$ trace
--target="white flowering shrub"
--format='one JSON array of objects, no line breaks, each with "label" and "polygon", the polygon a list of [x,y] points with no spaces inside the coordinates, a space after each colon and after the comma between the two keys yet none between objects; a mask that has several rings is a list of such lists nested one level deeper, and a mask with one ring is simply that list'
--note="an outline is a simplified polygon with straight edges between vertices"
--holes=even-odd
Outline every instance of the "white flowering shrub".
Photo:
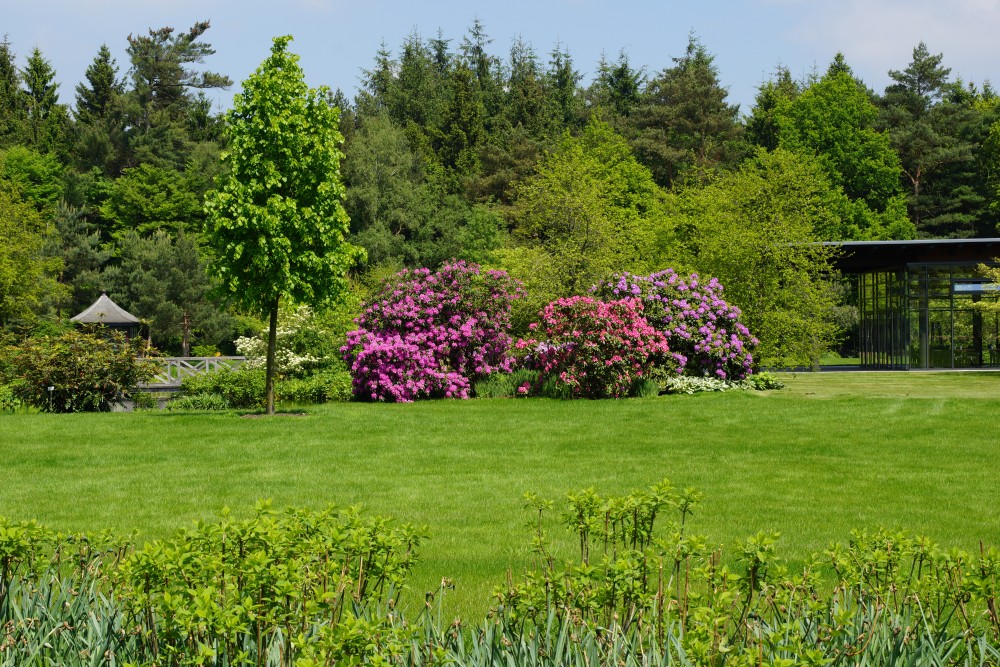
[{"label": "white flowering shrub", "polygon": [[[340,363],[338,352],[339,343],[337,333],[329,330],[311,308],[303,305],[293,309],[283,310],[279,316],[276,340],[276,369],[282,377],[306,377],[317,371]],[[267,344],[267,331],[263,330],[257,336],[237,338],[235,344],[238,354],[246,357],[246,367],[251,368],[264,368],[266,364]]]}]

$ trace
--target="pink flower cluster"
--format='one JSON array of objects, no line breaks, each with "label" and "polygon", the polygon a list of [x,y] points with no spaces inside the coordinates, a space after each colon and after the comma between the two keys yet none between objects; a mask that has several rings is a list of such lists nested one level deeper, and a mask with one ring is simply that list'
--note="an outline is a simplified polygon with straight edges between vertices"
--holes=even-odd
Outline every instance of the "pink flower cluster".
[{"label": "pink flower cluster", "polygon": [[609,299],[634,298],[641,299],[645,307],[645,316],[651,324],[666,335],[679,373],[687,375],[716,377],[720,379],[738,381],[752,374],[752,351],[760,343],[739,320],[741,313],[737,307],[728,304],[722,299],[723,287],[715,277],[703,283],[697,274],[693,274],[686,280],[677,275],[671,268],[645,276],[637,276],[627,273],[619,274],[595,286],[591,291],[601,298]]},{"label": "pink flower cluster", "polygon": [[517,348],[526,352],[525,365],[540,372],[539,383],[553,382],[567,390],[571,397],[599,398],[628,396],[636,381],[646,376],[651,367],[664,360],[669,351],[666,335],[651,326],[643,315],[643,305],[640,299],[627,299],[605,302],[589,297],[575,296],[558,300],[547,305],[540,314],[541,322],[529,326],[543,340],[525,339],[518,341]]},{"label": "pink flower cluster", "polygon": [[353,376],[353,392],[357,399],[399,402],[407,402],[422,398],[469,398],[474,382],[496,371],[509,371],[514,361],[510,353],[511,340],[508,334],[512,301],[524,294],[521,285],[502,271],[481,271],[478,265],[453,260],[434,273],[428,269],[405,270],[388,279],[375,299],[366,304],[361,315],[355,321],[359,329],[348,334],[347,343],[341,350]]}]

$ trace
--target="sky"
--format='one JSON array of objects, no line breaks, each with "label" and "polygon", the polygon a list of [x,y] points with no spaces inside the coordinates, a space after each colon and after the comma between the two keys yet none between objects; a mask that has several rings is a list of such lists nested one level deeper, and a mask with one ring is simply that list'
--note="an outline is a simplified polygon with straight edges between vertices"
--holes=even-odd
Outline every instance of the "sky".
[{"label": "sky", "polygon": [[932,53],[944,53],[943,65],[952,68],[952,75],[980,85],[991,77],[1000,83],[1000,0],[617,0],[513,0],[485,2],[474,0],[83,0],[0,0],[0,36],[5,34],[21,65],[36,46],[56,69],[61,102],[73,103],[73,90],[102,43],[108,44],[124,76],[127,70],[127,35],[167,26],[183,31],[201,19],[212,21],[203,38],[217,50],[202,67],[232,77],[235,87],[212,95],[220,109],[228,107],[240,84],[268,54],[273,36],[291,34],[309,85],[340,88],[352,96],[383,41],[393,53],[414,30],[424,38],[436,37],[439,30],[456,48],[474,20],[481,20],[492,40],[491,51],[505,57],[515,37],[529,42],[540,55],[547,55],[558,43],[568,49],[585,82],[590,80],[603,53],[611,61],[624,49],[633,65],[654,74],[671,65],[671,58],[682,55],[692,32],[715,57],[721,81],[743,113],[750,113],[757,87],[781,64],[799,79],[816,70],[822,72],[837,52],[843,52],[856,75],[880,93],[889,82],[888,70],[905,68],[917,43],[924,41]]}]

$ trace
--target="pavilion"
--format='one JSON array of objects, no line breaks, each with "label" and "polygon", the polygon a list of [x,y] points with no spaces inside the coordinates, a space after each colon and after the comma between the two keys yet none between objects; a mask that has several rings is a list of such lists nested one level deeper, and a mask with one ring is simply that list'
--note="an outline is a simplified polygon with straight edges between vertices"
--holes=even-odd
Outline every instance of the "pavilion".
[{"label": "pavilion", "polygon": [[977,268],[980,264],[996,265],[1000,260],[1000,238],[968,239],[847,242],[829,243],[841,250],[834,266],[852,282],[859,319],[855,340],[861,368],[886,369],[980,368],[1000,367],[1000,313],[980,310],[974,304],[998,301],[1000,287],[982,275]]},{"label": "pavilion", "polygon": [[81,324],[97,324],[105,326],[111,329],[122,331],[129,340],[138,335],[141,320],[119,306],[106,295],[108,294],[102,292],[101,296],[89,307],[79,314],[71,318],[71,321]]}]

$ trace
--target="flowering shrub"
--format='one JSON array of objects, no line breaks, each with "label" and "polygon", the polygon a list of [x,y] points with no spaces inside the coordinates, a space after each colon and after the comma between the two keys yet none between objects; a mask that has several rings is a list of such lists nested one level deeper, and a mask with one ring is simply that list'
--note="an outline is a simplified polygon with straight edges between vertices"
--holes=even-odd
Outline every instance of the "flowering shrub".
[{"label": "flowering shrub", "polygon": [[530,325],[531,330],[540,334],[543,340],[523,339],[517,342],[518,349],[526,351],[525,365],[540,372],[539,382],[543,385],[550,384],[559,393],[572,397],[598,398],[627,396],[633,388],[656,364],[664,361],[669,351],[666,335],[651,326],[643,315],[643,303],[638,298],[604,302],[588,297],[576,296],[557,300],[547,305],[540,314],[541,322]]},{"label": "flowering shrub", "polygon": [[636,298],[643,300],[647,322],[666,335],[679,373],[686,375],[709,376],[723,380],[738,381],[752,374],[752,350],[759,342],[739,320],[741,312],[737,307],[727,304],[722,297],[723,287],[715,277],[703,283],[695,273],[686,279],[680,277],[671,268],[645,276],[637,276],[626,273],[616,275],[592,288],[594,294],[603,299]]},{"label": "flowering shrub", "polygon": [[405,401],[436,397],[469,398],[474,383],[495,371],[510,371],[513,361],[510,351],[511,341],[508,333],[512,301],[523,294],[520,284],[502,271],[481,271],[478,265],[455,260],[434,273],[428,269],[404,270],[389,279],[375,298],[364,306],[362,314],[355,320],[359,329],[347,334],[347,343],[341,350],[353,376],[353,393],[360,400]]}]

